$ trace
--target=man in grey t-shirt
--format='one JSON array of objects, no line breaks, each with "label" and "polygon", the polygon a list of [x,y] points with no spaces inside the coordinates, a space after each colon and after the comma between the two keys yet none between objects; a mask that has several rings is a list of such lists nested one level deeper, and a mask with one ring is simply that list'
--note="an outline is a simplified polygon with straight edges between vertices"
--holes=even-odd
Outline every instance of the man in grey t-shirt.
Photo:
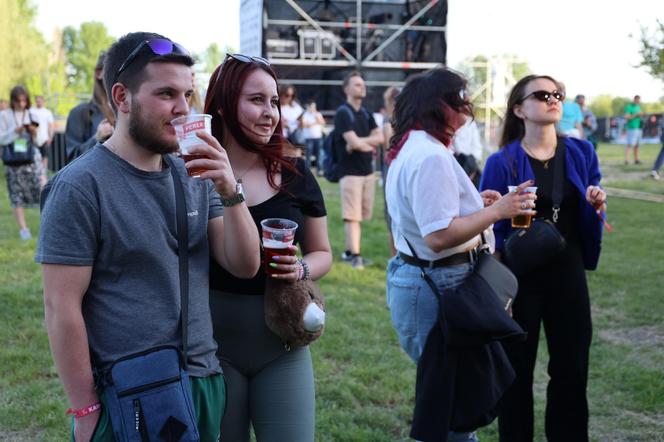
[{"label": "man in grey t-shirt", "polygon": [[[189,112],[188,100],[192,93],[191,71],[192,59],[183,48],[158,34],[132,33],[121,38],[109,49],[105,63],[105,85],[118,120],[111,138],[65,168],[55,178],[43,202],[42,221],[36,260],[42,263],[46,322],[52,353],[72,410],[96,409],[100,399],[94,385],[91,366],[103,370],[120,357],[163,344],[181,345],[177,231],[173,179],[162,155],[176,152],[178,146],[171,120]],[[199,179],[189,179],[183,161],[174,158],[175,167],[184,188],[189,232],[189,338],[188,359],[201,440],[217,440],[223,405],[223,382],[215,352],[208,302],[208,249],[222,266],[238,277],[252,277],[258,269],[260,257],[258,232],[235,181],[226,152],[213,137],[200,132],[201,143],[193,150],[206,157],[186,165],[208,169]],[[103,427],[110,431],[107,414],[102,410],[75,419],[75,440],[88,441],[95,432],[95,441],[107,437],[99,434]]]}]

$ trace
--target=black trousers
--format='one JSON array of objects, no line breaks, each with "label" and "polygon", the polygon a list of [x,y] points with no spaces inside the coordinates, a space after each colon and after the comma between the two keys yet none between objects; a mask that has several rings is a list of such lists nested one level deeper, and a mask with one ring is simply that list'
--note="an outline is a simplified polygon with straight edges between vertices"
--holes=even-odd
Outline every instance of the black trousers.
[{"label": "black trousers", "polygon": [[499,418],[500,442],[533,441],[533,375],[537,354],[541,323],[544,327],[549,356],[548,371],[550,378],[548,385],[545,421],[546,440],[563,442],[588,441],[588,409],[586,391],[588,372],[589,350],[592,337],[592,330],[589,297],[582,257],[579,246],[571,242],[556,261],[519,279],[519,291],[513,307],[514,318],[528,334],[527,341],[506,346],[506,350],[516,372],[516,379],[501,402],[502,408]]}]

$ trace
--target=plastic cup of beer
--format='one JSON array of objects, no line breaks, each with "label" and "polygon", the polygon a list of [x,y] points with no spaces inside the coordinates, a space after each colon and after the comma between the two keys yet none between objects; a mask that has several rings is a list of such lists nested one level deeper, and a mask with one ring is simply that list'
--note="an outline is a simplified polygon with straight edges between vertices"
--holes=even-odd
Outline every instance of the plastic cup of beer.
[{"label": "plastic cup of beer", "polygon": [[[532,215],[526,214],[515,215],[511,220],[512,224],[511,224],[513,228],[530,228],[532,220]],[[537,186],[530,186],[532,187],[527,187],[521,191],[521,194],[532,193],[536,193],[537,189]],[[518,186],[508,186],[508,192],[516,192]]]},{"label": "plastic cup of beer", "polygon": [[269,218],[261,221],[262,235],[262,241],[264,252],[264,265],[267,276],[281,273],[289,273],[281,270],[272,268],[269,263],[279,263],[272,258],[277,255],[286,255],[286,249],[293,244],[295,232],[298,227],[298,224],[290,220],[282,218]]},{"label": "plastic cup of beer", "polygon": [[[200,131],[204,131],[211,135],[211,115],[205,114],[191,114],[179,117],[171,121],[171,124],[175,129],[180,149],[180,154],[185,162],[206,157],[204,155],[194,154],[190,154],[189,151],[193,146],[206,142],[197,137],[196,132]],[[188,168],[189,176],[198,178],[207,169],[200,168]]]}]

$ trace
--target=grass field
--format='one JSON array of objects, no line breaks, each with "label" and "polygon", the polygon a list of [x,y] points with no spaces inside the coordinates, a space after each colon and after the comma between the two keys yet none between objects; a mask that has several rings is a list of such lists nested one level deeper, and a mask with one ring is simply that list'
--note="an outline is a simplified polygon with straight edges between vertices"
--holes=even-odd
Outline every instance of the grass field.
[{"label": "grass field", "polygon": [[[610,202],[610,220],[616,231],[605,236],[599,270],[588,274],[593,309],[594,333],[591,357],[589,390],[591,439],[595,441],[664,441],[664,303],[661,296],[664,283],[664,236],[661,229],[664,205],[616,198]],[[317,441],[407,441],[414,394],[415,367],[399,347],[385,305],[385,265],[388,255],[381,199],[377,199],[375,218],[363,229],[363,253],[376,262],[358,272],[337,261],[343,242],[337,186],[322,182],[329,213],[330,235],[336,258],[332,272],[320,283],[327,299],[328,321],[326,334],[312,346],[316,375],[317,399]],[[68,420],[64,415],[67,404],[51,359],[44,327],[39,266],[33,263],[35,240],[22,242],[8,204],[5,184],[0,186],[0,325],[0,441],[63,441],[67,439]],[[537,440],[544,440],[542,419],[546,379],[546,355],[542,344],[536,375]],[[616,167],[619,173],[630,173],[636,166],[623,166],[620,146],[602,145],[599,150],[603,168]],[[643,148],[645,164],[636,170],[644,179],[625,180],[639,190],[651,184],[645,178],[659,147]],[[479,431],[482,442],[497,441],[495,423]],[[38,231],[38,213],[28,209],[28,221],[34,233]]]}]

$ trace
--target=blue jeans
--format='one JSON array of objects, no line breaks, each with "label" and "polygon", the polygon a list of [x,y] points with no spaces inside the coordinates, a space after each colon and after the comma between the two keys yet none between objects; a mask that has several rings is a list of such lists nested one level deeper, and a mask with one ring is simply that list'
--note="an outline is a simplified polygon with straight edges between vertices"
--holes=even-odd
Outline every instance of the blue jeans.
[{"label": "blue jeans", "polygon": [[659,171],[664,163],[664,140],[662,140],[663,143],[661,148],[654,165],[653,170],[655,171]]},{"label": "blue jeans", "polygon": [[[323,138],[310,138],[306,140],[305,147],[305,163],[307,167],[312,167],[310,166],[315,165],[320,168],[321,163],[320,158],[320,153],[322,150]],[[311,164],[311,158],[315,156],[315,164]]]},{"label": "blue jeans", "polygon": [[[437,321],[438,313],[438,300],[421,275],[420,267],[407,264],[397,255],[389,261],[387,269],[387,304],[390,310],[392,321],[402,347],[414,362],[418,362],[424,348],[429,332]],[[426,269],[427,273],[432,279],[440,291],[458,286],[472,273],[473,264],[468,263],[459,265]],[[448,441],[453,442],[461,441],[478,442],[475,433],[463,433],[449,432]]]}]

